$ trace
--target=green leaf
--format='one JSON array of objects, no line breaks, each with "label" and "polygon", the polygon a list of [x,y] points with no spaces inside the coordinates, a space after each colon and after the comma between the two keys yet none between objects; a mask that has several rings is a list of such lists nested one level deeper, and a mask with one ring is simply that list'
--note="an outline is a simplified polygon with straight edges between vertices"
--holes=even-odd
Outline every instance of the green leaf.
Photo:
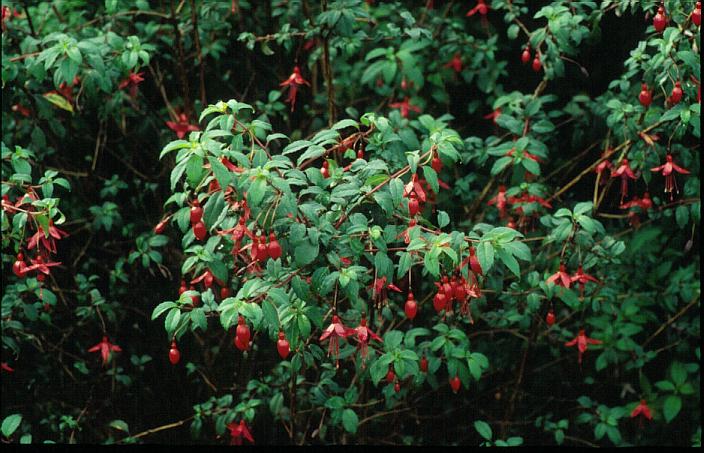
[{"label": "green leaf", "polygon": [[480,263],[480,265],[485,275],[490,269],[493,265],[494,259],[494,247],[490,242],[486,241],[480,241],[477,247],[477,257]]},{"label": "green leaf", "polygon": [[174,302],[168,301],[164,302],[163,302],[157,306],[154,310],[152,314],[151,320],[153,320],[157,318],[166,311],[177,306]]},{"label": "green leaf", "polygon": [[295,248],[294,253],[295,260],[297,264],[301,266],[309,264],[313,262],[317,257],[319,253],[319,246],[317,243],[313,245],[309,241],[305,241]]},{"label": "green leaf", "polygon": [[129,432],[129,428],[127,423],[121,419],[117,419],[110,422],[109,426],[115,429],[126,432]]},{"label": "green leaf", "polygon": [[489,424],[481,420],[474,421],[474,428],[483,438],[487,440],[491,440],[493,436],[492,430]]},{"label": "green leaf", "polygon": [[352,433],[356,433],[359,421],[356,413],[351,409],[348,408],[343,411],[342,416],[342,421],[344,429],[348,432]]},{"label": "green leaf", "polygon": [[47,93],[43,95],[44,98],[54,105],[62,109],[73,113],[74,111],[72,104],[68,102],[68,100],[61,95],[56,93]]},{"label": "green leaf", "polygon": [[677,416],[681,409],[682,405],[682,401],[680,397],[675,395],[671,395],[666,398],[663,407],[663,414],[665,418],[666,422],[670,422]]},{"label": "green leaf", "polygon": [[2,424],[1,429],[3,436],[8,437],[8,438],[16,431],[20,424],[22,420],[22,414],[13,414],[8,416],[3,420]]}]

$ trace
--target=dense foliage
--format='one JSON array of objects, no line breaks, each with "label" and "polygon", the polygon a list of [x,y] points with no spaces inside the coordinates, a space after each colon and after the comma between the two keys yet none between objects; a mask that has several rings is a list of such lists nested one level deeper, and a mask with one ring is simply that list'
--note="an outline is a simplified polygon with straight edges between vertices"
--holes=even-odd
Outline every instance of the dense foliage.
[{"label": "dense foliage", "polygon": [[2,4],[2,442],[287,444],[652,445],[700,445],[700,278],[700,3],[695,1],[359,0],[9,1]]}]

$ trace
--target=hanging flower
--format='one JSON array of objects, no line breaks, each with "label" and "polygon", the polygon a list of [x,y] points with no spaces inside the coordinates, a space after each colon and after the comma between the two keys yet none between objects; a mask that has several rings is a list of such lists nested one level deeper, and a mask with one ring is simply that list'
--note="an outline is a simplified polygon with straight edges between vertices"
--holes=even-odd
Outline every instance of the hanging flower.
[{"label": "hanging flower", "polygon": [[497,125],[497,119],[500,117],[501,113],[501,109],[497,108],[490,113],[483,116],[484,119],[491,120],[494,125]]},{"label": "hanging flower", "polygon": [[583,353],[587,350],[589,344],[595,345],[602,344],[602,341],[595,339],[587,337],[585,333],[584,329],[580,329],[578,335],[572,340],[565,343],[565,346],[570,347],[577,345],[578,349],[578,362],[581,366],[582,361],[582,357]]},{"label": "hanging flower", "polygon": [[389,107],[393,108],[397,108],[400,110],[402,118],[408,118],[410,110],[411,111],[418,113],[422,110],[420,108],[414,105],[410,104],[409,98],[410,97],[406,96],[403,101],[401,101],[389,104]]},{"label": "hanging flower", "polygon": [[243,444],[243,438],[250,442],[250,443],[254,444],[254,440],[244,420],[240,420],[239,424],[233,421],[226,426],[230,433],[231,438],[230,445],[238,445],[238,446]]},{"label": "hanging flower", "polygon": [[485,0],[478,0],[476,6],[471,9],[466,13],[466,17],[470,17],[477,13],[478,13],[482,16],[486,16],[489,10],[489,7],[485,4]]},{"label": "hanging flower", "polygon": [[333,315],[332,322],[324,331],[319,340],[321,342],[329,338],[328,355],[334,354],[336,361],[336,367],[339,367],[339,339],[344,338],[354,333],[354,329],[350,329],[343,325],[338,315]]},{"label": "hanging flower", "polygon": [[623,159],[621,163],[617,169],[612,171],[611,176],[614,177],[621,177],[621,203],[623,203],[623,200],[627,197],[628,193],[628,179],[637,179],[635,175],[630,167],[627,159]]},{"label": "hanging flower", "polygon": [[645,399],[641,399],[640,403],[633,410],[630,415],[630,418],[634,418],[641,415],[648,420],[652,420],[651,410],[648,406]]},{"label": "hanging flower", "polygon": [[0,369],[8,373],[11,373],[15,371],[14,369],[9,366],[6,362],[2,362],[1,364],[0,362]]},{"label": "hanging flower", "polygon": [[[34,259],[30,259],[31,265],[24,267],[22,274],[25,275],[31,272],[36,271],[46,275],[50,275],[50,267],[58,266],[62,262],[45,262],[41,255],[39,255]],[[36,278],[40,279],[41,275]]]},{"label": "hanging flower", "polygon": [[500,185],[498,189],[497,195],[490,199],[487,203],[487,205],[491,206],[495,204],[499,212],[499,218],[503,219],[506,215],[506,188],[504,185]]},{"label": "hanging flower", "polygon": [[53,253],[57,252],[55,241],[63,238],[69,236],[69,233],[54,226],[53,220],[50,220],[48,228],[48,234],[45,234],[43,227],[40,227],[34,235],[30,239],[27,245],[27,249],[31,250],[39,244],[43,247],[45,251]]},{"label": "hanging flower", "polygon": [[580,264],[577,271],[574,276],[571,277],[571,282],[576,282],[579,284],[580,292],[580,297],[583,298],[584,296],[584,292],[585,284],[590,281],[596,283],[600,282],[594,277],[590,275],[583,272],[583,266]]},{"label": "hanging flower", "polygon": [[102,341],[87,350],[90,352],[100,352],[102,359],[102,363],[104,367],[107,363],[110,356],[110,352],[120,352],[122,351],[121,347],[115,344],[110,343],[107,336],[103,336]]},{"label": "hanging flower", "polygon": [[558,286],[562,286],[566,288],[569,288],[572,281],[572,278],[567,272],[565,264],[560,263],[559,270],[548,278],[546,282],[548,283],[552,283]]},{"label": "hanging flower", "polygon": [[136,97],[139,84],[145,80],[142,76],[144,73],[142,72],[134,73],[131,69],[127,78],[121,81],[118,87],[120,89],[129,88],[129,93],[132,98]]},{"label": "hanging flower", "polygon": [[453,69],[456,73],[460,73],[462,71],[463,63],[459,52],[455,53],[452,59],[447,62],[444,66],[445,67]]},{"label": "hanging flower", "polygon": [[279,86],[285,87],[288,86],[289,88],[289,92],[287,98],[284,102],[290,103],[291,107],[291,112],[293,112],[295,108],[295,104],[298,90],[300,86],[305,85],[310,86],[310,83],[302,77],[299,66],[295,66],[292,73],[285,81],[281,82]]},{"label": "hanging flower", "polygon": [[383,275],[383,277],[375,279],[371,286],[373,291],[373,297],[378,307],[382,304],[386,302],[388,298],[388,291],[389,289],[396,292],[402,292],[397,286],[392,283],[387,283],[387,277]]},{"label": "hanging flower", "polygon": [[184,113],[179,113],[177,116],[177,122],[166,121],[166,125],[177,134],[178,139],[182,139],[186,134],[187,132],[200,130],[198,126],[190,124],[187,115]]},{"label": "hanging flower", "polygon": [[358,343],[358,347],[362,358],[362,367],[365,367],[364,361],[368,354],[368,344],[371,339],[382,342],[381,338],[367,327],[367,323],[366,316],[363,315],[360,321],[360,325],[353,329],[351,333],[357,334],[356,335]]},{"label": "hanging flower", "polygon": [[666,154],[666,161],[663,165],[651,168],[651,171],[656,172],[661,172],[665,179],[665,187],[664,192],[670,194],[670,200],[673,200],[673,192],[679,192],[675,177],[674,171],[683,174],[689,174],[690,172],[674,163],[673,158],[671,154]]}]

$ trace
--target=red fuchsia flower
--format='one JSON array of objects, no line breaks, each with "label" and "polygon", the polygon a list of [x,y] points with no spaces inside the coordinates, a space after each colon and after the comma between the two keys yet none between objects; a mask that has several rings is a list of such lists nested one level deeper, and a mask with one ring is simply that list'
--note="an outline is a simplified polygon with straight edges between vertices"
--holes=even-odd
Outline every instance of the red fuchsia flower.
[{"label": "red fuchsia flower", "polygon": [[236,445],[238,446],[243,444],[243,438],[250,442],[250,443],[254,444],[254,439],[249,430],[244,420],[241,420],[238,424],[233,421],[226,426],[230,433],[231,438],[230,445]]},{"label": "red fuchsia flower", "polygon": [[585,284],[590,281],[596,283],[600,282],[594,277],[590,275],[583,272],[583,266],[580,264],[577,271],[574,276],[571,277],[571,282],[576,282],[579,284],[580,292],[580,297],[583,298],[584,296],[584,292]]},{"label": "red fuchsia flower", "polygon": [[177,116],[177,122],[170,121],[166,121],[166,125],[175,132],[178,138],[181,139],[185,136],[187,132],[200,130],[198,126],[190,124],[187,115],[184,113],[179,113]]},{"label": "red fuchsia flower", "polygon": [[649,192],[646,191],[643,196],[638,202],[638,206],[642,209],[646,211],[651,208],[652,208],[653,204],[652,200],[650,197]]},{"label": "red fuchsia flower", "polygon": [[645,399],[641,399],[640,403],[633,410],[630,415],[630,418],[634,418],[641,415],[648,420],[652,420],[651,410],[648,406]]},{"label": "red fuchsia flower", "polygon": [[28,118],[31,114],[31,110],[23,105],[18,103],[19,104],[14,104],[11,108],[13,112],[17,112],[23,116]]},{"label": "red fuchsia flower", "polygon": [[587,337],[585,333],[584,329],[580,329],[578,335],[572,340],[565,343],[565,346],[570,347],[577,345],[578,349],[578,362],[581,366],[582,361],[582,357],[583,353],[587,350],[589,344],[595,345],[602,344],[602,341],[595,339]]},{"label": "red fuchsia flower", "polygon": [[212,285],[214,279],[213,275],[209,269],[205,269],[207,270],[202,274],[191,281],[191,285],[194,285],[201,282],[201,280],[206,288],[210,288]]},{"label": "red fuchsia flower", "polygon": [[410,110],[411,111],[418,113],[422,110],[417,106],[410,104],[408,95],[406,96],[403,101],[401,101],[389,104],[389,107],[399,109],[402,117],[404,118],[408,118]]},{"label": "red fuchsia flower", "polygon": [[695,9],[692,11],[691,15],[691,19],[694,24],[698,27],[701,25],[701,2],[697,1],[695,5]]},{"label": "red fuchsia flower", "polygon": [[356,334],[357,339],[358,343],[358,347],[362,358],[362,367],[366,366],[365,365],[365,360],[368,354],[368,344],[372,339],[377,341],[382,342],[381,338],[367,327],[367,323],[366,316],[363,315],[360,321],[360,325],[353,329],[349,329],[353,332],[350,333]]},{"label": "red fuchsia flower", "polygon": [[234,164],[226,157],[223,157],[220,159],[222,164],[230,171],[238,173],[243,173],[244,169]]},{"label": "red fuchsia flower", "polygon": [[622,209],[627,209],[637,207],[645,211],[649,210],[653,205],[652,200],[648,192],[645,192],[642,198],[638,198],[634,196],[631,201],[621,204],[620,207]]},{"label": "red fuchsia flower", "polygon": [[339,339],[344,338],[354,333],[354,329],[350,329],[343,325],[338,315],[333,315],[332,322],[325,330],[319,339],[321,342],[329,338],[328,355],[334,355],[336,360],[336,367],[339,367]]},{"label": "red fuchsia flower", "polygon": [[678,192],[678,188],[673,171],[683,174],[689,174],[690,172],[674,163],[673,158],[671,154],[666,154],[666,162],[660,166],[651,168],[651,171],[656,172],[662,172],[662,174],[665,178],[665,187],[664,192],[670,194],[670,200],[673,200],[673,192]]},{"label": "red fuchsia flower", "polygon": [[502,220],[506,215],[506,188],[504,185],[500,185],[498,189],[497,195],[490,199],[487,203],[487,205],[491,206],[495,204],[499,212],[499,216]]},{"label": "red fuchsia flower", "polygon": [[103,336],[102,341],[87,350],[90,352],[100,352],[102,359],[103,366],[105,366],[108,362],[111,352],[120,352],[122,351],[121,347],[115,344],[110,343],[107,336]]},{"label": "red fuchsia flower", "polygon": [[657,11],[653,19],[653,25],[655,29],[658,33],[662,32],[667,26],[668,18],[665,12],[664,7],[660,6]]},{"label": "red fuchsia flower", "polygon": [[305,85],[310,86],[310,83],[303,78],[301,74],[299,66],[295,66],[290,76],[284,81],[279,84],[283,87],[289,86],[289,93],[287,99],[284,101],[291,104],[291,112],[294,111],[297,94],[297,92],[300,86]]},{"label": "red fuchsia flower", "polygon": [[134,73],[131,69],[127,78],[121,81],[118,87],[120,89],[129,88],[129,93],[132,98],[135,98],[137,94],[139,84],[145,80],[142,76],[144,73],[142,72]]},{"label": "red fuchsia flower", "polygon": [[[607,148],[602,154],[602,160],[595,168],[595,172],[598,174],[602,174],[606,170],[611,170],[613,166],[610,161],[606,158],[612,150],[611,148]],[[604,179],[600,179],[600,184],[606,184],[606,178],[602,178]],[[610,175],[610,171],[607,174],[608,177]]]},{"label": "red fuchsia flower", "polygon": [[30,239],[27,245],[27,249],[31,250],[39,244],[47,251],[53,253],[57,252],[55,240],[59,240],[70,235],[69,233],[54,226],[53,221],[50,221],[48,231],[48,235],[44,233],[43,227],[40,227],[34,235]]},{"label": "red fuchsia flower", "polygon": [[683,91],[681,86],[681,82],[677,81],[674,86],[672,90],[671,95],[667,98],[669,104],[672,105],[678,104],[681,100],[683,96]]},{"label": "red fuchsia flower", "polygon": [[373,298],[378,306],[386,302],[388,298],[388,291],[389,289],[393,291],[401,293],[402,292],[397,286],[392,283],[387,283],[387,278],[388,277],[384,276],[380,278],[375,278],[371,286],[373,294]]},{"label": "red fuchsia flower", "polygon": [[403,197],[410,198],[414,195],[417,197],[420,202],[426,202],[426,195],[425,191],[422,186],[421,182],[418,178],[417,174],[413,174],[411,180],[404,186],[404,190]]},{"label": "red fuchsia flower", "polygon": [[497,120],[501,114],[501,109],[497,108],[490,113],[482,117],[485,119],[491,120],[494,125],[497,125]]},{"label": "red fuchsia flower", "polygon": [[2,31],[3,33],[6,29],[6,23],[5,25],[6,20],[10,18],[11,16],[11,8],[8,6],[3,5],[1,9],[2,11],[1,15]]},{"label": "red fuchsia flower", "polygon": [[459,52],[454,54],[453,58],[444,65],[444,67],[451,68],[457,73],[459,73],[462,71],[463,63]]},{"label": "red fuchsia flower", "polygon": [[1,364],[0,362],[0,369],[8,373],[10,373],[14,372],[14,369],[9,366],[6,362],[2,362]]},{"label": "red fuchsia flower", "polygon": [[642,83],[641,88],[641,90],[639,94],[639,101],[644,107],[648,107],[651,104],[652,100],[652,94],[650,90],[648,89],[648,85],[644,83]]},{"label": "red fuchsia flower", "polygon": [[[521,154],[525,158],[527,158],[534,161],[538,163],[542,162],[540,158],[537,156],[532,154],[525,150],[523,150]],[[513,148],[507,152],[505,156],[512,157],[513,157],[515,152],[515,148]]]},{"label": "red fuchsia flower", "polygon": [[485,0],[478,0],[476,6],[471,9],[466,13],[466,17],[468,17],[472,16],[477,13],[478,13],[482,16],[486,16],[489,10],[489,7],[485,4]]},{"label": "red fuchsia flower", "polygon": [[478,275],[484,275],[479,261],[477,257],[475,248],[470,246],[469,249],[469,255],[464,259],[460,265],[460,269],[465,267],[468,263],[472,272]]},{"label": "red fuchsia flower", "polygon": [[549,277],[546,281],[548,283],[552,283],[558,286],[562,286],[568,289],[573,281],[571,276],[567,272],[565,264],[560,263],[558,271]]},{"label": "red fuchsia flower", "polygon": [[416,219],[410,219],[408,227],[404,230],[398,235],[397,235],[396,239],[403,237],[405,243],[408,244],[410,243],[410,230],[416,226],[417,226],[417,222]]},{"label": "red fuchsia flower", "polygon": [[41,255],[34,259],[30,259],[31,265],[24,267],[23,274],[24,276],[31,272],[36,271],[48,275],[50,274],[50,267],[54,267],[60,265],[60,262],[45,262]]},{"label": "red fuchsia flower", "polygon": [[623,201],[628,194],[628,179],[637,179],[637,178],[630,167],[627,159],[622,159],[621,163],[617,169],[612,171],[611,176],[614,177],[621,177],[621,204]]}]

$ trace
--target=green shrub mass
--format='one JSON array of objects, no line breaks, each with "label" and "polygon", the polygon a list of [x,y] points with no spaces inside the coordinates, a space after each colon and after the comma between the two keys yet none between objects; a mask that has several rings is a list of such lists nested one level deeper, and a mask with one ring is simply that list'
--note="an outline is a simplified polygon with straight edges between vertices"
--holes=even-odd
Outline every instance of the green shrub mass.
[{"label": "green shrub mass", "polygon": [[700,2],[685,0],[530,1],[526,0],[222,0],[2,1],[2,403],[0,412],[2,443],[335,444],[514,446],[521,445],[612,446],[700,445]]}]

